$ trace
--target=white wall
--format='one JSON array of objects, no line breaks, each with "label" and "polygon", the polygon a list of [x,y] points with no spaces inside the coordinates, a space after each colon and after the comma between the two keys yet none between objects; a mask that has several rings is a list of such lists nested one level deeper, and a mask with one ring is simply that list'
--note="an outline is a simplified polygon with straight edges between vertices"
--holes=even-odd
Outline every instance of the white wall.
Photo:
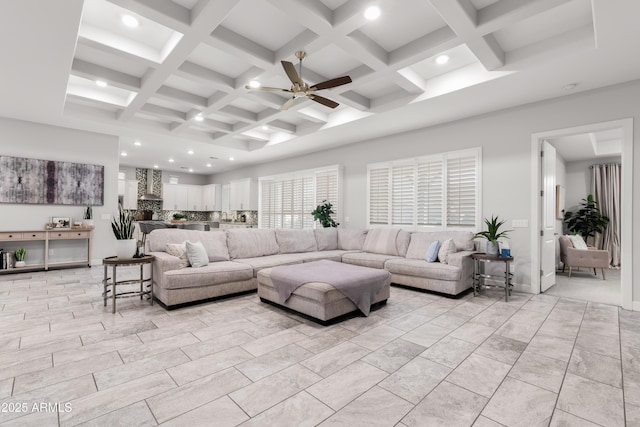
[{"label": "white wall", "polygon": [[[351,220],[346,227],[366,227],[366,165],[369,163],[404,158],[480,146],[483,148],[483,217],[495,214],[507,219],[531,219],[531,135],[535,133],[632,117],[640,123],[640,81],[576,94],[487,114],[450,123],[362,142],[289,159],[257,165],[213,176],[213,182],[223,183],[232,179],[264,176],[340,163],[344,166],[345,188],[344,215]],[[531,254],[530,229],[518,228],[512,233],[510,242],[516,265],[516,282],[522,284],[525,291],[530,284]],[[640,209],[640,172],[634,170],[634,213]],[[633,229],[635,258],[640,257],[640,226]],[[635,282],[634,299],[640,301],[640,276]],[[640,133],[634,134],[634,145],[640,147]],[[634,152],[634,160],[640,164],[640,148]]]},{"label": "white wall", "polygon": [[595,164],[621,163],[621,157],[595,158],[586,160],[569,162],[566,163],[567,197],[566,210],[575,210],[578,206],[582,199],[586,198],[588,194],[592,194],[592,171],[591,166]]},{"label": "white wall", "polygon": [[[104,257],[114,255],[115,238],[111,229],[110,220],[102,220],[102,214],[111,214],[117,211],[117,179],[119,156],[119,141],[117,137],[11,119],[0,118],[0,154],[4,155],[49,160],[104,165],[104,206],[94,206],[93,211],[95,226],[92,237],[92,263],[99,264]],[[42,230],[52,216],[82,218],[84,206],[56,205],[0,204],[0,209],[2,220],[1,230]]]}]

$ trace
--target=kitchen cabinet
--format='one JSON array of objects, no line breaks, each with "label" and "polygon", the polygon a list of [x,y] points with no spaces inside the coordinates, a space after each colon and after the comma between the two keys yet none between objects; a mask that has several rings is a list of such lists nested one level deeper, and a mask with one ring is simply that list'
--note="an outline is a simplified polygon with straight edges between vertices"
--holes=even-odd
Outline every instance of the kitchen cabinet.
[{"label": "kitchen cabinet", "polygon": [[228,184],[223,184],[221,187],[221,211],[222,211],[226,212],[230,210],[230,185]]},{"label": "kitchen cabinet", "polygon": [[211,184],[203,186],[202,191],[202,211],[215,211],[221,209],[221,188],[220,184]]},{"label": "kitchen cabinet", "polygon": [[187,204],[188,208],[185,210],[192,211],[202,211],[203,201],[203,186],[197,185],[186,185],[187,200]]},{"label": "kitchen cabinet", "polygon": [[258,186],[257,181],[247,178],[247,179],[232,181],[230,183],[229,198],[230,210],[257,210],[258,200]]},{"label": "kitchen cabinet", "polygon": [[118,190],[119,202],[123,207],[125,209],[130,209],[134,210],[137,209],[138,195],[138,180],[118,180]]},{"label": "kitchen cabinet", "polygon": [[171,184],[163,184],[163,210],[188,210],[188,195],[186,190],[183,185]]}]

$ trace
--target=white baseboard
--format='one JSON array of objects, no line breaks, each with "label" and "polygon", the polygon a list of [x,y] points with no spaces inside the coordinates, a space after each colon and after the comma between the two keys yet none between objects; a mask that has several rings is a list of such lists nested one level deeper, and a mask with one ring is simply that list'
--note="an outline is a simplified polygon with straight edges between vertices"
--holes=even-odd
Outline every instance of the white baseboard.
[{"label": "white baseboard", "polygon": [[640,311],[640,301],[633,301],[632,306],[632,310],[635,311]]},{"label": "white baseboard", "polygon": [[102,259],[100,258],[98,259],[94,259],[90,260],[90,265],[93,266],[98,266],[102,265]]}]

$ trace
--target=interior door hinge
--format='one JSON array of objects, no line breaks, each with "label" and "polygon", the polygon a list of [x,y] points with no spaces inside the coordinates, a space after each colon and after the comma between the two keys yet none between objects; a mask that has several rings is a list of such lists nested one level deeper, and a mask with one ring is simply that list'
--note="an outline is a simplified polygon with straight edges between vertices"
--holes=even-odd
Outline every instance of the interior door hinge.
[{"label": "interior door hinge", "polygon": [[540,275],[541,277],[544,276],[544,272],[541,268],[540,270]]},{"label": "interior door hinge", "polygon": [[541,153],[541,157],[544,157],[544,151],[539,152]]},{"label": "interior door hinge", "polygon": [[543,197],[544,195],[544,190],[541,190],[540,192],[540,196]]},{"label": "interior door hinge", "polygon": [[543,237],[544,235],[544,230],[541,230],[540,232],[540,236]]}]

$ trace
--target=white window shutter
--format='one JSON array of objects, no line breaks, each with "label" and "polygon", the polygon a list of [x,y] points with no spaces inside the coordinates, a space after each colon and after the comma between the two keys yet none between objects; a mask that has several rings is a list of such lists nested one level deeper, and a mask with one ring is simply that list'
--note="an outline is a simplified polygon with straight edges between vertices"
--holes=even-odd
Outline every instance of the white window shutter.
[{"label": "white window shutter", "polygon": [[390,171],[389,167],[381,167],[379,168],[373,168],[369,169],[369,224],[389,224],[390,197],[389,180]]},{"label": "white window shutter", "polygon": [[417,213],[417,226],[438,226],[442,225],[442,221],[444,201],[444,194],[443,163],[442,159],[434,159],[417,164],[417,201],[416,205]]},{"label": "white window shutter", "polygon": [[411,164],[392,166],[391,190],[392,194],[391,220],[392,225],[407,225],[412,226],[414,223],[415,201],[415,165]]},{"label": "white window shutter", "polygon": [[476,210],[477,202],[476,198],[477,192],[477,156],[461,156],[447,158],[447,225],[452,226],[465,226],[472,227],[476,226]]}]

